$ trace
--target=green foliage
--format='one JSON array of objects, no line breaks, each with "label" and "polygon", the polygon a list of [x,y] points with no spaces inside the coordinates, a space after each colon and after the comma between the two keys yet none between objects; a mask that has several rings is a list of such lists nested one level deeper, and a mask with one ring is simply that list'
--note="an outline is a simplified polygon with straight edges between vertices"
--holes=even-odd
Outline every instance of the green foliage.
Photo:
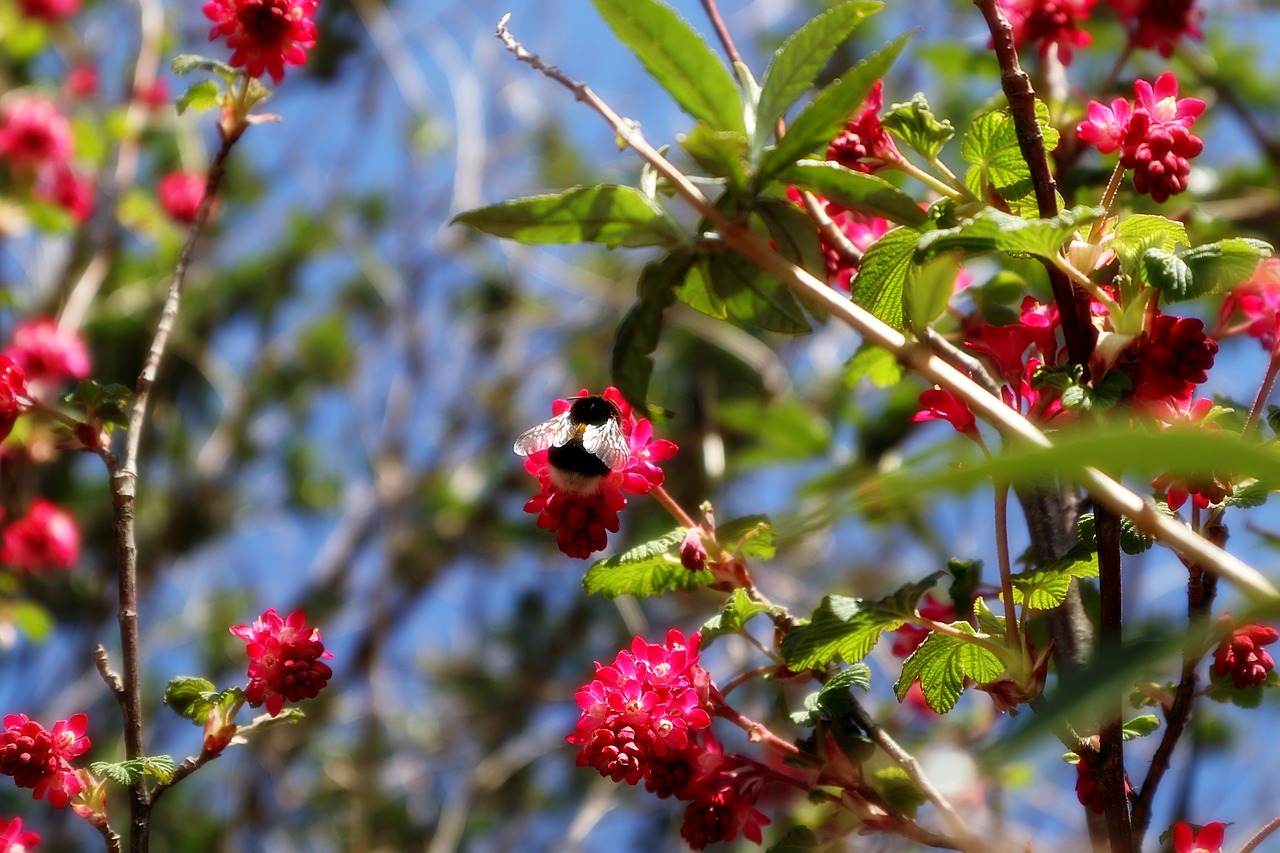
[{"label": "green foliage", "polygon": [[74,390],[63,397],[63,402],[76,409],[84,411],[84,422],[91,422],[98,420],[109,429],[116,426],[128,426],[128,410],[132,397],[132,390],[120,384],[103,385],[93,380],[86,379],[79,382]]},{"label": "green foliage", "polygon": [[745,590],[738,588],[731,593],[720,613],[707,620],[700,629],[702,634],[702,648],[705,648],[718,637],[743,631],[747,622],[753,617],[761,613],[780,613],[786,610],[782,607],[763,603],[750,597]]},{"label": "green foliage", "polygon": [[1114,231],[1111,246],[1120,262],[1122,272],[1135,277],[1139,272],[1139,261],[1148,250],[1155,249],[1165,253],[1172,253],[1178,246],[1187,246],[1189,242],[1184,224],[1161,216],[1145,214],[1132,214],[1119,219]]},{"label": "green foliage", "polygon": [[854,388],[865,378],[877,387],[888,388],[896,386],[902,379],[906,371],[894,355],[885,349],[869,344],[863,343],[846,364],[844,376],[845,387]]},{"label": "green foliage", "polygon": [[613,598],[625,594],[640,598],[657,596],[674,591],[689,591],[712,582],[711,572],[692,572],[682,566],[679,556],[679,546],[686,534],[685,528],[678,528],[663,536],[638,546],[616,556],[597,561],[588,570],[583,580],[583,588],[589,594],[600,594],[607,598]]},{"label": "green foliage", "polygon": [[805,825],[799,825],[792,828],[777,842],[769,847],[765,853],[814,853],[823,849],[823,845],[814,831]]},{"label": "green foliage", "polygon": [[121,762],[95,762],[89,765],[90,772],[96,776],[103,776],[124,787],[128,787],[144,777],[149,777],[163,783],[171,781],[176,768],[173,758],[168,755],[157,755]]},{"label": "green foliage", "polygon": [[[993,191],[1016,213],[1034,218],[1038,215],[1032,192],[1031,170],[1023,157],[1012,115],[1007,108],[982,114],[971,123],[962,141],[961,154],[971,167],[965,174],[965,184],[977,199],[988,199]],[[1056,149],[1060,134],[1051,123],[1047,106],[1037,99],[1036,116],[1047,153]],[[1027,204],[1017,204],[1025,199]]]},{"label": "green foliage", "polygon": [[[1122,551],[1127,554],[1134,555],[1144,552],[1153,546],[1155,540],[1143,533],[1126,517],[1122,517],[1120,542]],[[1078,526],[1078,539],[1084,546],[1093,550],[1097,549],[1095,525],[1095,517],[1093,513],[1085,513],[1080,518]],[[1169,510],[1167,503],[1157,502],[1157,508],[1168,517],[1176,517],[1176,513]]]},{"label": "green foliage", "polygon": [[783,171],[779,177],[787,183],[822,196],[842,207],[920,229],[929,225],[929,218],[916,201],[883,178],[849,169],[832,161],[802,160]]},{"label": "green foliage", "polygon": [[844,668],[833,675],[820,689],[806,696],[803,702],[803,710],[792,714],[791,721],[796,725],[802,727],[812,727],[823,721],[846,721],[853,706],[849,689],[856,686],[866,693],[870,688],[870,668],[864,663],[859,662]]},{"label": "green foliage", "polygon": [[522,198],[474,209],[457,215],[452,221],[497,236],[533,244],[568,244],[595,242],[614,248],[619,247],[659,246],[674,249],[686,240],[682,230],[657,203],[633,187],[621,185],[600,185],[591,187],[575,187],[559,193]]},{"label": "green foliage", "polygon": [[1099,209],[1078,206],[1048,219],[1027,219],[986,207],[969,221],[955,227],[926,233],[920,237],[916,258],[922,260],[937,253],[956,249],[971,254],[998,251],[1009,253],[1036,256],[1057,264],[1064,249],[1073,238],[1079,228],[1090,223],[1100,215]]},{"label": "green foliage", "polygon": [[922,337],[927,327],[945,313],[955,289],[956,279],[962,263],[958,253],[950,254],[944,253],[933,256],[924,264],[911,267],[904,289],[904,303],[903,308],[909,327]]},{"label": "green foliage", "polygon": [[906,322],[903,301],[908,275],[915,257],[920,233],[911,228],[901,227],[887,232],[865,252],[853,285],[853,300],[885,323],[901,330]]},{"label": "green foliage", "polygon": [[[1004,664],[994,652],[971,641],[935,631],[904,661],[902,674],[895,686],[895,694],[901,703],[914,681],[919,680],[927,703],[937,713],[944,714],[951,710],[965,689],[967,678],[977,684],[983,684],[997,679],[1005,670]],[[952,627],[968,637],[986,638],[966,622],[953,622]]]},{"label": "green foliage", "polygon": [[910,778],[906,771],[900,767],[895,766],[876,769],[872,775],[872,784],[890,806],[907,815],[913,815],[917,809],[928,800],[923,793]]},{"label": "green foliage", "polygon": [[741,465],[774,464],[782,461],[811,458],[827,451],[831,437],[830,424],[798,400],[786,399],[769,404],[765,404],[755,399],[730,400],[722,405],[720,415],[722,423],[731,430],[752,437],[756,446],[742,453],[739,458]]},{"label": "green foliage", "polygon": [[861,661],[871,650],[884,632],[898,629],[916,616],[916,603],[945,573],[936,572],[917,583],[904,585],[892,594],[881,599],[871,600],[834,595],[827,595],[809,621],[793,629],[783,641],[782,652],[789,667],[796,670],[825,667],[838,658],[849,664]]},{"label": "green foliage", "polygon": [[733,555],[766,560],[773,558],[776,552],[776,531],[767,517],[763,515],[751,515],[716,524],[716,538],[720,545]]},{"label": "green foliage", "polygon": [[1097,552],[1086,552],[1071,556],[1015,574],[1011,577],[1014,603],[1035,610],[1049,610],[1062,604],[1065,600],[1072,578],[1096,578],[1099,570]]},{"label": "green foliage", "polygon": [[218,692],[213,683],[204,678],[188,676],[178,676],[171,679],[165,690],[164,701],[175,713],[197,724],[203,724],[213,709],[218,706],[225,712],[237,703],[244,701],[244,694],[240,688],[234,687]]},{"label": "green foliage", "polygon": [[1066,365],[1052,368],[1042,366],[1037,369],[1032,378],[1032,388],[1050,388],[1058,392],[1061,404],[1065,409],[1075,412],[1101,412],[1112,408],[1119,403],[1124,392],[1132,388],[1132,380],[1126,375],[1118,371],[1108,371],[1100,380],[1091,383],[1084,380],[1084,368],[1080,365]]},{"label": "green foliage", "polygon": [[204,112],[219,106],[223,91],[213,80],[203,80],[195,83],[188,87],[176,100],[176,111],[180,116],[190,110],[198,112]]},{"label": "green foliage", "polygon": [[1127,741],[1147,736],[1158,730],[1161,724],[1159,718],[1154,715],[1141,715],[1124,723],[1122,727],[1122,739]]},{"label": "green foliage", "polygon": [[910,102],[893,104],[881,118],[883,127],[930,162],[936,162],[944,146],[955,134],[955,129],[949,120],[940,120],[933,114],[923,93],[916,93]]},{"label": "green foliage", "polygon": [[672,9],[657,0],[593,0],[596,9],[615,34],[636,56],[644,67],[688,115],[707,124],[713,130],[745,134],[741,94],[736,83],[719,57],[690,25]]},{"label": "green foliage", "polygon": [[648,390],[654,364],[652,354],[658,346],[665,310],[674,300],[674,291],[684,278],[692,261],[691,256],[681,252],[676,252],[645,266],[637,286],[638,299],[623,317],[615,334],[611,355],[611,375],[613,383],[632,405],[643,411],[647,402]]},{"label": "green foliage", "polygon": [[712,176],[725,178],[730,186],[738,190],[744,189],[747,183],[749,162],[746,144],[741,134],[733,131],[716,131],[703,122],[698,122],[689,133],[680,138],[680,143],[699,166]]},{"label": "green foliage", "polygon": [[706,276],[722,303],[729,317],[765,330],[788,334],[804,334],[810,332],[811,328],[794,296],[782,283],[742,256],[728,253],[718,253],[706,260]]}]

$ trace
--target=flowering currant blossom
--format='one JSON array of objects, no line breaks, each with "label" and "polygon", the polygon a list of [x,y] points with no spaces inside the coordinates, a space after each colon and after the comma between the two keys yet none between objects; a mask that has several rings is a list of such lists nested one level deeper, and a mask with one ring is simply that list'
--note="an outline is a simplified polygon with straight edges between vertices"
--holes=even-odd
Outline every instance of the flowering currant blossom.
[{"label": "flowering currant blossom", "polygon": [[11,776],[19,787],[33,789],[34,799],[47,799],[56,808],[65,808],[72,798],[85,788],[79,773],[71,767],[70,761],[88,750],[91,742],[85,735],[87,716],[81,713],[55,723],[51,731],[23,714],[6,715],[3,719],[4,730],[0,737],[0,774]]},{"label": "flowering currant blossom", "polygon": [[25,371],[8,355],[0,354],[0,442],[8,436],[17,418],[26,407],[29,396]]},{"label": "flowering currant blossom", "polygon": [[76,99],[93,97],[99,90],[99,81],[97,69],[92,65],[85,65],[77,65],[69,70],[63,84],[63,91],[71,98]]},{"label": "flowering currant blossom", "polygon": [[76,221],[82,223],[87,221],[92,212],[95,199],[95,186],[91,178],[78,172],[65,162],[61,162],[44,171],[36,188],[37,197],[50,201],[70,213]]},{"label": "flowering currant blossom", "polygon": [[157,198],[163,210],[176,221],[187,224],[194,222],[206,188],[206,176],[199,172],[179,171],[168,173],[161,177],[157,185]]},{"label": "flowering currant blossom", "polygon": [[33,318],[16,327],[4,354],[22,368],[30,381],[54,384],[69,379],[84,379],[89,375],[91,368],[89,353],[83,339],[74,330],[60,330],[55,321],[49,318]]},{"label": "flowering currant blossom", "polygon": [[1182,318],[1158,313],[1150,322],[1146,334],[1128,349],[1136,360],[1130,372],[1133,383],[1133,398],[1141,407],[1169,403],[1180,410],[1184,410],[1192,398],[1196,386],[1205,382],[1217,356],[1218,345],[1205,331],[1203,322],[1196,318]]},{"label": "flowering currant blossom", "polygon": [[0,817],[0,853],[31,853],[40,842],[40,837],[36,832],[22,830],[22,819],[16,817],[7,822]]},{"label": "flowering currant blossom", "polygon": [[[1174,472],[1166,472],[1155,479],[1152,484],[1156,489],[1164,491],[1169,509],[1177,511],[1191,498],[1194,507],[1202,510],[1222,501],[1231,491],[1229,475],[1219,473],[1200,474],[1191,479]],[[1184,404],[1167,399],[1146,406],[1156,419],[1166,427],[1178,425],[1193,427],[1216,434],[1221,434],[1221,425],[1211,420],[1210,416],[1216,407],[1211,399],[1200,399]]]},{"label": "flowering currant blossom", "polygon": [[844,130],[831,141],[826,158],[853,170],[871,174],[878,171],[889,163],[900,160],[901,156],[888,132],[882,126],[879,115],[883,102],[882,82],[877,80],[858,113],[846,122]]},{"label": "flowering currant blossom", "polygon": [[11,99],[0,110],[0,158],[16,169],[30,169],[65,161],[71,154],[71,126],[67,119],[51,101],[41,97],[25,95]]},{"label": "flowering currant blossom", "polygon": [[279,715],[285,701],[296,702],[316,696],[332,675],[332,669],[321,660],[333,658],[333,654],[324,648],[318,628],[307,628],[304,610],[297,610],[283,620],[274,609],[269,609],[251,625],[232,626],[229,630],[231,634],[247,642],[246,651],[250,660],[248,671],[249,683],[245,690],[246,699],[253,708],[264,704],[272,717]]},{"label": "flowering currant blossom", "polygon": [[1138,48],[1155,49],[1164,57],[1169,58],[1174,50],[1177,40],[1184,35],[1195,38],[1203,37],[1198,25],[1204,18],[1204,10],[1197,7],[1196,0],[1107,0],[1129,30],[1131,43]]},{"label": "flowering currant blossom", "polygon": [[1178,83],[1172,72],[1165,72],[1153,84],[1142,79],[1135,83],[1136,102],[1132,105],[1123,99],[1115,99],[1109,108],[1093,100],[1088,107],[1088,119],[1077,124],[1077,137],[1097,147],[1104,154],[1119,149],[1121,166],[1134,171],[1134,187],[1140,194],[1149,194],[1156,202],[1163,202],[1170,196],[1186,190],[1190,167],[1189,161],[1203,151],[1203,140],[1190,133],[1190,127],[1205,108],[1205,102],[1193,98],[1177,99]]},{"label": "flowering currant blossom", "polygon": [[307,58],[306,51],[316,44],[317,30],[312,19],[317,7],[317,0],[213,0],[202,7],[204,15],[214,22],[209,37],[211,41],[225,35],[228,47],[234,51],[228,63],[234,67],[243,67],[250,77],[260,77],[266,71],[277,85],[282,81],[285,65],[304,65]]},{"label": "flowering currant blossom", "polygon": [[1260,262],[1249,280],[1236,287],[1224,301],[1220,310],[1216,334],[1220,337],[1241,333],[1257,339],[1266,350],[1274,350],[1277,339],[1277,330],[1280,326],[1280,259],[1269,258]]},{"label": "flowering currant blossom", "polygon": [[[1076,766],[1077,772],[1076,792],[1079,802],[1090,809],[1094,814],[1102,814],[1104,810],[1104,802],[1096,774],[1096,769],[1092,762],[1082,754]],[[1124,790],[1126,797],[1132,792],[1127,778],[1124,783]]]},{"label": "flowering currant blossom", "polygon": [[18,6],[25,17],[51,22],[63,20],[72,16],[79,11],[80,0],[18,0]]},{"label": "flowering currant blossom", "polygon": [[998,0],[1012,28],[1016,47],[1020,50],[1026,42],[1035,43],[1042,59],[1056,44],[1058,57],[1064,66],[1070,64],[1074,49],[1088,46],[1091,42],[1091,36],[1079,27],[1080,21],[1086,20],[1097,0]]},{"label": "flowering currant blossom", "polygon": [[1229,675],[1235,687],[1242,688],[1257,686],[1264,683],[1274,668],[1274,660],[1262,647],[1276,642],[1280,634],[1275,628],[1253,624],[1245,624],[1234,629],[1230,635],[1222,640],[1214,654],[1213,675],[1222,679]]},{"label": "flowering currant blossom", "polygon": [[[601,395],[616,406],[621,415],[621,427],[628,444],[629,454],[625,468],[605,474],[596,492],[584,493],[562,489],[553,481],[547,450],[536,451],[526,458],[525,469],[539,480],[540,492],[525,504],[524,511],[538,514],[537,523],[540,528],[555,532],[559,549],[568,556],[584,559],[607,546],[608,533],[619,530],[618,512],[627,506],[627,494],[645,494],[663,483],[664,473],[656,464],[672,457],[678,447],[667,439],[653,439],[652,425],[646,418],[636,419],[632,408],[612,385]],[[560,398],[552,406],[553,414],[558,416],[570,409],[571,401]],[[578,396],[589,396],[588,389],[582,389]]]},{"label": "flowering currant blossom", "polygon": [[1222,847],[1225,837],[1225,826],[1220,822],[1215,822],[1205,825],[1197,832],[1189,825],[1183,822],[1178,822],[1172,830],[1173,853],[1222,853]]},{"label": "flowering currant blossom", "polygon": [[50,569],[68,569],[75,565],[79,557],[80,533],[72,516],[52,503],[42,498],[36,498],[32,502],[26,516],[11,523],[0,532],[0,566],[22,573],[35,573]]},{"label": "flowering currant blossom", "polygon": [[922,422],[932,420],[947,420],[958,433],[971,436],[977,435],[976,419],[966,403],[951,391],[936,387],[921,392],[919,396],[920,410],[912,418],[912,422]]}]

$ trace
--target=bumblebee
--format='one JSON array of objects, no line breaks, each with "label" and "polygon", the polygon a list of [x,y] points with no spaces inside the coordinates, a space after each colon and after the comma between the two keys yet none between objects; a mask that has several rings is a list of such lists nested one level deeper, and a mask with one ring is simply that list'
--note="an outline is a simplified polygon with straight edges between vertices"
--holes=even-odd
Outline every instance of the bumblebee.
[{"label": "bumblebee", "polygon": [[559,490],[583,494],[593,494],[608,473],[625,469],[630,455],[629,443],[623,431],[621,412],[616,404],[601,396],[574,397],[566,411],[522,433],[514,442],[514,452],[522,457],[546,449],[551,481]]}]

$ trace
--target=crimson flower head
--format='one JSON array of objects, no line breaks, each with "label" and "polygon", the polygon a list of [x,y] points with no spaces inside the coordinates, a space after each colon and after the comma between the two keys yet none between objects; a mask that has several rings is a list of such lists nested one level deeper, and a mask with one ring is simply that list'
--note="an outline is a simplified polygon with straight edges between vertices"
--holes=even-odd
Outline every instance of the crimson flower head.
[{"label": "crimson flower head", "polygon": [[1178,39],[1185,35],[1194,38],[1202,38],[1202,33],[1198,26],[1204,17],[1204,10],[1197,7],[1196,0],[1107,0],[1129,30],[1131,43],[1138,48],[1155,49],[1165,58],[1171,57]]},{"label": "crimson flower head", "polygon": [[40,842],[40,837],[36,832],[22,830],[22,819],[16,817],[9,821],[0,818],[0,853],[31,853]]},{"label": "crimson flower head", "polygon": [[[891,649],[893,655],[900,658],[908,658],[924,641],[930,632],[928,628],[913,624],[906,624],[895,631]],[[927,593],[918,608],[920,615],[935,621],[949,624],[956,619],[955,603],[938,601],[931,593]]]},{"label": "crimson flower head", "polygon": [[161,177],[157,185],[157,196],[161,207],[171,217],[181,223],[188,224],[194,222],[206,188],[206,176],[201,172],[178,171],[168,173]]},{"label": "crimson flower head", "polygon": [[0,354],[0,441],[7,437],[18,417],[24,409],[29,396],[25,371],[8,355]]},{"label": "crimson flower head", "polygon": [[282,81],[285,65],[303,66],[307,58],[306,51],[316,44],[317,30],[312,20],[318,0],[213,0],[202,7],[204,15],[215,23],[209,34],[210,41],[225,35],[228,46],[234,51],[229,62],[233,67],[244,67],[249,76],[260,77],[266,71],[277,85]]},{"label": "crimson flower head", "polygon": [[901,156],[888,132],[883,128],[879,116],[883,103],[882,81],[876,81],[859,113],[847,121],[844,129],[829,145],[827,159],[838,163],[850,169],[870,174],[880,170],[888,163],[900,160]]},{"label": "crimson flower head", "polygon": [[[1079,802],[1090,809],[1095,814],[1102,814],[1105,808],[1102,793],[1096,775],[1096,769],[1093,763],[1082,754],[1076,766],[1077,772],[1076,792]],[[1124,790],[1126,799],[1131,792],[1131,788],[1126,778]]]},{"label": "crimson flower head", "polygon": [[1246,624],[1236,628],[1219,645],[1214,654],[1213,674],[1218,677],[1225,677],[1229,674],[1236,688],[1245,688],[1263,684],[1274,669],[1274,660],[1262,647],[1276,642],[1280,634],[1274,627]]},{"label": "crimson flower head", "polygon": [[72,798],[85,788],[79,775],[71,766],[70,761],[86,752],[91,742],[85,735],[88,717],[81,713],[57,722],[50,731],[24,714],[7,715],[3,719],[4,732],[0,736],[0,774],[11,776],[19,787],[33,789],[34,799],[47,799],[56,808],[65,808]]},{"label": "crimson flower head", "polygon": [[967,435],[977,435],[976,419],[966,403],[950,391],[938,388],[924,390],[918,397],[922,409],[912,417],[912,422],[921,422],[931,420],[947,420],[957,432]]},{"label": "crimson flower head", "polygon": [[1087,46],[1091,43],[1091,35],[1078,27],[1079,23],[1088,17],[1097,0],[998,0],[1012,28],[1016,47],[1020,49],[1027,42],[1035,43],[1042,59],[1056,44],[1058,57],[1064,66],[1070,64],[1074,49]]},{"label": "crimson flower head", "polygon": [[56,22],[71,17],[79,11],[80,0],[19,0],[18,5],[24,17],[50,22]]},{"label": "crimson flower head", "polygon": [[42,498],[36,498],[32,502],[26,516],[11,523],[0,534],[0,565],[13,571],[30,574],[52,569],[68,569],[74,566],[79,557],[80,533],[72,516],[52,503]]},{"label": "crimson flower head", "polygon": [[70,98],[87,98],[96,95],[99,89],[99,79],[97,69],[92,65],[78,65],[70,69],[64,81],[63,90]]},{"label": "crimson flower head", "polygon": [[8,162],[13,168],[29,169],[64,161],[71,155],[71,124],[52,102],[41,97],[27,95],[13,98],[0,111],[0,158]]},{"label": "crimson flower head", "polygon": [[84,379],[89,375],[91,368],[90,357],[83,339],[73,330],[61,330],[52,318],[35,318],[22,323],[15,328],[9,345],[3,353],[25,371],[27,377],[31,382],[59,383],[68,379]]},{"label": "crimson flower head", "polygon": [[1207,381],[1207,371],[1212,368],[1219,346],[1205,331],[1203,322],[1197,318],[1182,318],[1159,313],[1151,322],[1145,336],[1136,345],[1136,363],[1132,377],[1134,398],[1140,405],[1149,406],[1170,402],[1180,409],[1186,409],[1197,385]]},{"label": "crimson flower head", "polygon": [[270,716],[278,716],[286,701],[295,702],[315,697],[332,675],[332,669],[322,660],[332,658],[333,654],[324,648],[318,628],[307,628],[305,612],[299,609],[282,620],[274,608],[266,611],[251,625],[237,625],[229,628],[230,633],[247,642],[246,651],[250,660],[248,671],[249,683],[245,690],[246,699],[253,708],[265,704]]},{"label": "crimson flower head", "polygon": [[92,178],[77,171],[64,161],[55,164],[42,175],[36,190],[37,197],[48,200],[67,211],[78,223],[86,222],[92,213],[95,199],[95,188]]},{"label": "crimson flower head", "polygon": [[1220,822],[1215,822],[1202,826],[1197,833],[1188,823],[1180,822],[1173,826],[1172,837],[1174,853],[1222,853],[1222,847],[1225,837],[1225,826]]},{"label": "crimson flower head", "polygon": [[[1230,474],[1215,472],[1189,477],[1170,470],[1153,479],[1153,487],[1165,492],[1167,504],[1171,510],[1178,511],[1190,498],[1194,507],[1202,510],[1222,501],[1231,493]],[[1216,405],[1211,399],[1203,398],[1187,402],[1165,399],[1146,404],[1144,408],[1160,422],[1168,427],[1177,425],[1197,428],[1206,432],[1221,434],[1221,425],[1209,418]]]},{"label": "crimson flower head", "polygon": [[1224,336],[1242,332],[1258,340],[1265,349],[1271,350],[1275,347],[1280,320],[1280,259],[1268,258],[1260,262],[1249,280],[1236,287],[1224,301],[1219,313],[1218,328]]}]

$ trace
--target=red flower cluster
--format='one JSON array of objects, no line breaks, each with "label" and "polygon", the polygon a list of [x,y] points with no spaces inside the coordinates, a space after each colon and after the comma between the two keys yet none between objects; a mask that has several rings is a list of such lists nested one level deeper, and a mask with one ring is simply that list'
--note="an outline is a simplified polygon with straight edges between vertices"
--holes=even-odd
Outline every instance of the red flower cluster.
[{"label": "red flower cluster", "polygon": [[1280,634],[1274,627],[1246,624],[1236,628],[1220,643],[1215,652],[1212,670],[1215,677],[1224,678],[1229,675],[1235,687],[1242,688],[1257,686],[1263,684],[1274,669],[1274,660],[1262,647],[1276,642]]},{"label": "red flower cluster", "polygon": [[91,742],[85,735],[87,716],[82,713],[57,722],[50,731],[23,714],[8,715],[3,718],[4,731],[0,736],[0,774],[11,776],[19,787],[32,789],[35,800],[46,798],[56,808],[63,808],[86,787],[78,772],[71,767],[70,761],[88,750]]},{"label": "red flower cluster", "polygon": [[56,22],[71,17],[79,11],[80,0],[19,0],[18,5],[22,13],[26,17],[49,22]]},{"label": "red flower cluster", "polygon": [[1267,351],[1276,348],[1277,330],[1280,326],[1280,258],[1268,258],[1259,263],[1252,277],[1232,291],[1222,304],[1215,333],[1219,337],[1224,337],[1242,332],[1257,339]]},{"label": "red flower cluster", "polygon": [[215,23],[208,38],[212,41],[224,35],[233,53],[228,63],[234,67],[243,67],[250,77],[261,77],[266,71],[277,85],[282,81],[285,65],[303,66],[307,58],[306,51],[316,44],[317,30],[312,18],[316,12],[317,0],[213,0],[202,7],[204,15]]},{"label": "red flower cluster", "polygon": [[1177,40],[1184,35],[1196,38],[1203,37],[1198,25],[1204,17],[1204,11],[1196,6],[1196,0],[1107,0],[1129,30],[1131,43],[1138,48],[1155,49],[1167,59],[1173,53]]},{"label": "red flower cluster", "polygon": [[22,819],[16,817],[9,821],[0,820],[0,853],[31,853],[40,842],[40,837],[36,832],[22,830]]},{"label": "red flower cluster", "polygon": [[75,171],[71,165],[72,139],[70,122],[51,101],[39,96],[23,95],[12,98],[0,111],[0,160],[27,182],[33,177],[35,194],[64,207],[80,222],[87,219],[93,207],[94,191],[91,180]]},{"label": "red flower cluster", "polygon": [[333,654],[324,648],[319,629],[306,627],[306,616],[302,610],[295,611],[283,620],[274,609],[269,609],[251,625],[231,626],[229,632],[247,643],[246,651],[250,660],[248,671],[249,683],[245,690],[246,699],[253,708],[265,704],[270,716],[278,716],[286,701],[295,702],[315,697],[332,676],[332,669],[321,660],[333,658]]},{"label": "red flower cluster", "polygon": [[1097,0],[998,0],[1013,30],[1016,49],[1020,50],[1026,42],[1035,43],[1043,59],[1055,45],[1059,59],[1065,66],[1071,63],[1074,49],[1088,46],[1091,42],[1091,35],[1078,27],[1080,22],[1087,19]]},{"label": "red flower cluster", "polygon": [[1184,411],[1189,404],[1196,386],[1208,380],[1207,372],[1213,366],[1218,348],[1218,343],[1207,335],[1202,320],[1158,314],[1150,323],[1144,338],[1131,351],[1136,359],[1132,375],[1134,400],[1142,405],[1170,403]]},{"label": "red flower cluster", "polygon": [[1095,145],[1103,154],[1119,150],[1121,165],[1134,171],[1134,183],[1138,193],[1149,194],[1158,203],[1186,189],[1190,168],[1189,161],[1203,150],[1203,141],[1189,132],[1189,128],[1206,107],[1204,102],[1193,98],[1177,99],[1178,83],[1172,72],[1165,72],[1153,84],[1142,79],[1135,83],[1136,104],[1132,105],[1124,99],[1115,99],[1109,107],[1092,100],[1088,107],[1088,119],[1077,124],[1077,135],[1082,141]]},{"label": "red flower cluster", "polygon": [[9,356],[0,354],[0,442],[8,436],[17,418],[25,408],[29,400],[29,391],[27,387],[25,371]]},{"label": "red flower cluster", "polygon": [[75,565],[79,557],[80,533],[72,516],[44,498],[34,499],[26,516],[10,524],[0,532],[0,565],[13,571],[30,574],[50,569],[68,569]]},{"label": "red flower cluster", "polygon": [[883,128],[879,116],[883,103],[882,81],[876,81],[860,111],[847,121],[844,129],[829,145],[826,158],[850,169],[870,174],[884,168],[888,163],[900,160],[901,156],[888,132]]},{"label": "red flower cluster", "polygon": [[577,765],[594,767],[604,777],[634,785],[643,779],[647,789],[664,798],[671,796],[690,801],[681,834],[693,849],[702,850],[707,844],[732,839],[739,833],[760,844],[760,826],[769,821],[753,807],[764,780],[737,757],[724,755],[722,747],[709,732],[712,684],[708,673],[698,663],[699,633],[687,638],[679,630],[672,629],[661,646],[636,637],[628,650],[620,650],[611,666],[596,664],[595,680],[578,691],[576,698],[582,714],[567,741],[580,746]]},{"label": "red flower cluster", "polygon": [[[930,632],[928,628],[913,624],[907,624],[893,632],[894,638],[891,647],[892,655],[901,658],[909,657],[924,641]],[[949,624],[956,619],[955,605],[950,602],[940,602],[929,592],[917,608],[917,612],[922,616],[935,621]]]},{"label": "red flower cluster", "polygon": [[169,216],[181,223],[188,224],[194,222],[206,188],[206,176],[199,172],[178,171],[168,173],[161,177],[157,185],[157,197],[161,207]]},{"label": "red flower cluster", "polygon": [[22,323],[15,328],[10,342],[3,354],[20,367],[32,383],[58,384],[68,379],[84,379],[89,375],[91,368],[89,353],[83,339],[73,330],[61,330],[52,318],[35,318]]},{"label": "red flower cluster", "polygon": [[[607,546],[608,533],[619,530],[618,514],[627,504],[626,494],[645,494],[663,483],[664,473],[656,464],[672,457],[678,449],[674,443],[663,439],[653,439],[652,425],[646,418],[636,419],[632,408],[612,385],[601,395],[617,406],[629,448],[628,462],[622,470],[608,472],[595,492],[585,493],[560,488],[553,480],[546,449],[529,454],[525,463],[525,469],[539,480],[540,492],[525,504],[524,511],[538,514],[538,527],[556,532],[558,548],[568,556],[584,559]],[[561,399],[552,404],[553,414],[559,416],[569,409],[572,401]],[[578,396],[589,396],[588,389],[582,389]]]},{"label": "red flower cluster", "polygon": [[[1096,775],[1096,770],[1092,762],[1085,757],[1081,755],[1077,764],[1077,774],[1076,791],[1079,802],[1090,809],[1094,814],[1102,814],[1104,810],[1104,803],[1100,787]],[[1131,793],[1131,788],[1126,778],[1124,790],[1126,797]]]},{"label": "red flower cluster", "polygon": [[1183,822],[1178,822],[1172,830],[1173,853],[1222,853],[1222,848],[1225,838],[1225,826],[1220,822],[1215,822],[1205,825],[1197,832],[1189,825]]}]

